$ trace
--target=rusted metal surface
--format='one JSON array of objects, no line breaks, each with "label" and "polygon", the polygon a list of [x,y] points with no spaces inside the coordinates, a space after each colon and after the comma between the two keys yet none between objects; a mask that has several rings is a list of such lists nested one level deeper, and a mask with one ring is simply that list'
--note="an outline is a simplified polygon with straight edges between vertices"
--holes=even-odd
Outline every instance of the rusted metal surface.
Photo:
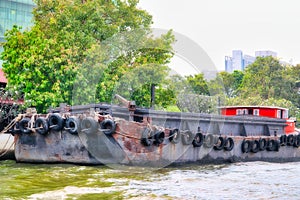
[{"label": "rusted metal surface", "polygon": [[[163,167],[172,164],[177,164],[191,162],[208,163],[250,161],[272,161],[277,162],[300,161],[300,147],[285,145],[272,150],[260,150],[256,152],[243,152],[243,142],[248,140],[252,143],[262,138],[269,140],[279,141],[284,132],[285,120],[254,117],[226,117],[202,114],[182,113],[170,113],[140,109],[136,109],[133,115],[127,108],[100,104],[90,107],[86,106],[76,107],[70,107],[66,113],[59,113],[65,124],[60,131],[51,130],[46,134],[42,135],[37,132],[37,128],[32,127],[32,132],[28,134],[22,133],[15,134],[16,143],[15,152],[17,161],[24,162],[61,162],[87,164],[118,164],[152,166],[158,166]],[[71,134],[66,125],[66,121],[70,116],[75,117],[79,120],[80,129],[77,134]],[[223,148],[216,150],[214,146],[219,146],[218,140],[220,136],[225,139],[232,138],[235,146],[229,150]],[[196,133],[205,134],[204,143],[199,146],[193,144]],[[173,141],[171,135],[176,129],[180,130],[180,137]],[[35,117],[29,116],[33,120],[30,125],[34,126]],[[129,120],[133,116],[133,121]],[[208,138],[212,138],[211,142]]]}]

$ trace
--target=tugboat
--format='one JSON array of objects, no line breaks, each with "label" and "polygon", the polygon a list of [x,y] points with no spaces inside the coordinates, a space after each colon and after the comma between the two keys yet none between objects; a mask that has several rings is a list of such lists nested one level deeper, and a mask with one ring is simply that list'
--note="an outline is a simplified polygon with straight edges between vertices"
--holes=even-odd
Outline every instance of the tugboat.
[{"label": "tugboat", "polygon": [[213,163],[256,161],[285,162],[300,161],[300,133],[295,127],[295,121],[288,118],[288,110],[284,108],[265,106],[242,106],[220,107],[220,115],[197,113],[165,112],[135,107],[135,103],[129,101],[116,94],[122,105],[99,104],[75,106],[63,106],[52,110],[46,115],[37,114],[34,110],[30,109],[24,114],[18,116],[14,121],[13,128],[9,131],[15,136],[15,157],[18,162],[43,163],[63,163],[121,165],[164,167],[169,165],[195,162],[200,164]]}]

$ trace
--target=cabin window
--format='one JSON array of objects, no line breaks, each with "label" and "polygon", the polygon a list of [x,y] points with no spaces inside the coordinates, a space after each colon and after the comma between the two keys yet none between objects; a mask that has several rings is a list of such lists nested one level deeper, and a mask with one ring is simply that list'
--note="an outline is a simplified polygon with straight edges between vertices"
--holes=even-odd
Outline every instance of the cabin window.
[{"label": "cabin window", "polygon": [[253,111],[253,115],[259,116],[259,109],[254,109]]},{"label": "cabin window", "polygon": [[281,110],[277,110],[277,118],[282,118],[281,114],[282,114]]},{"label": "cabin window", "polygon": [[237,109],[236,111],[237,115],[248,115],[248,109]]},{"label": "cabin window", "polygon": [[283,113],[283,118],[287,119],[288,117],[288,110],[284,110]]},{"label": "cabin window", "polygon": [[248,112],[249,115],[253,115],[253,109],[249,109]]}]

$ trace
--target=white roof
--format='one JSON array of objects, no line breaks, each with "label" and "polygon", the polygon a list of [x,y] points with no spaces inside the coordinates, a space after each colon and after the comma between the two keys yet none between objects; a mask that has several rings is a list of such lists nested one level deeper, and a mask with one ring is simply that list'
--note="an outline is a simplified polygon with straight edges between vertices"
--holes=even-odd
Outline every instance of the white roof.
[{"label": "white roof", "polygon": [[219,109],[228,108],[238,108],[236,109],[241,108],[255,108],[253,109],[266,108],[276,109],[285,110],[289,110],[286,108],[274,106],[242,106],[238,105],[240,106],[224,106],[218,107]]}]

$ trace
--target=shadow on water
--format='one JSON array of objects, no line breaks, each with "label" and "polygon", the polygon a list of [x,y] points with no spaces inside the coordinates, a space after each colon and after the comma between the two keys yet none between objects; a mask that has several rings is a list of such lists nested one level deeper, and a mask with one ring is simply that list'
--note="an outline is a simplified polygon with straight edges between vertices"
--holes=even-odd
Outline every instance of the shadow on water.
[{"label": "shadow on water", "polygon": [[276,163],[255,162],[251,163],[238,163],[222,165],[189,165],[178,167],[171,167],[155,170],[147,168],[129,167],[125,170],[119,170],[113,169],[103,166],[84,166],[60,164],[33,164],[17,163],[14,161],[0,161],[0,199],[141,199],[235,199],[241,197],[255,199],[277,199],[294,198],[300,190],[300,182],[297,175],[300,174],[300,163],[286,163],[282,164]]}]

